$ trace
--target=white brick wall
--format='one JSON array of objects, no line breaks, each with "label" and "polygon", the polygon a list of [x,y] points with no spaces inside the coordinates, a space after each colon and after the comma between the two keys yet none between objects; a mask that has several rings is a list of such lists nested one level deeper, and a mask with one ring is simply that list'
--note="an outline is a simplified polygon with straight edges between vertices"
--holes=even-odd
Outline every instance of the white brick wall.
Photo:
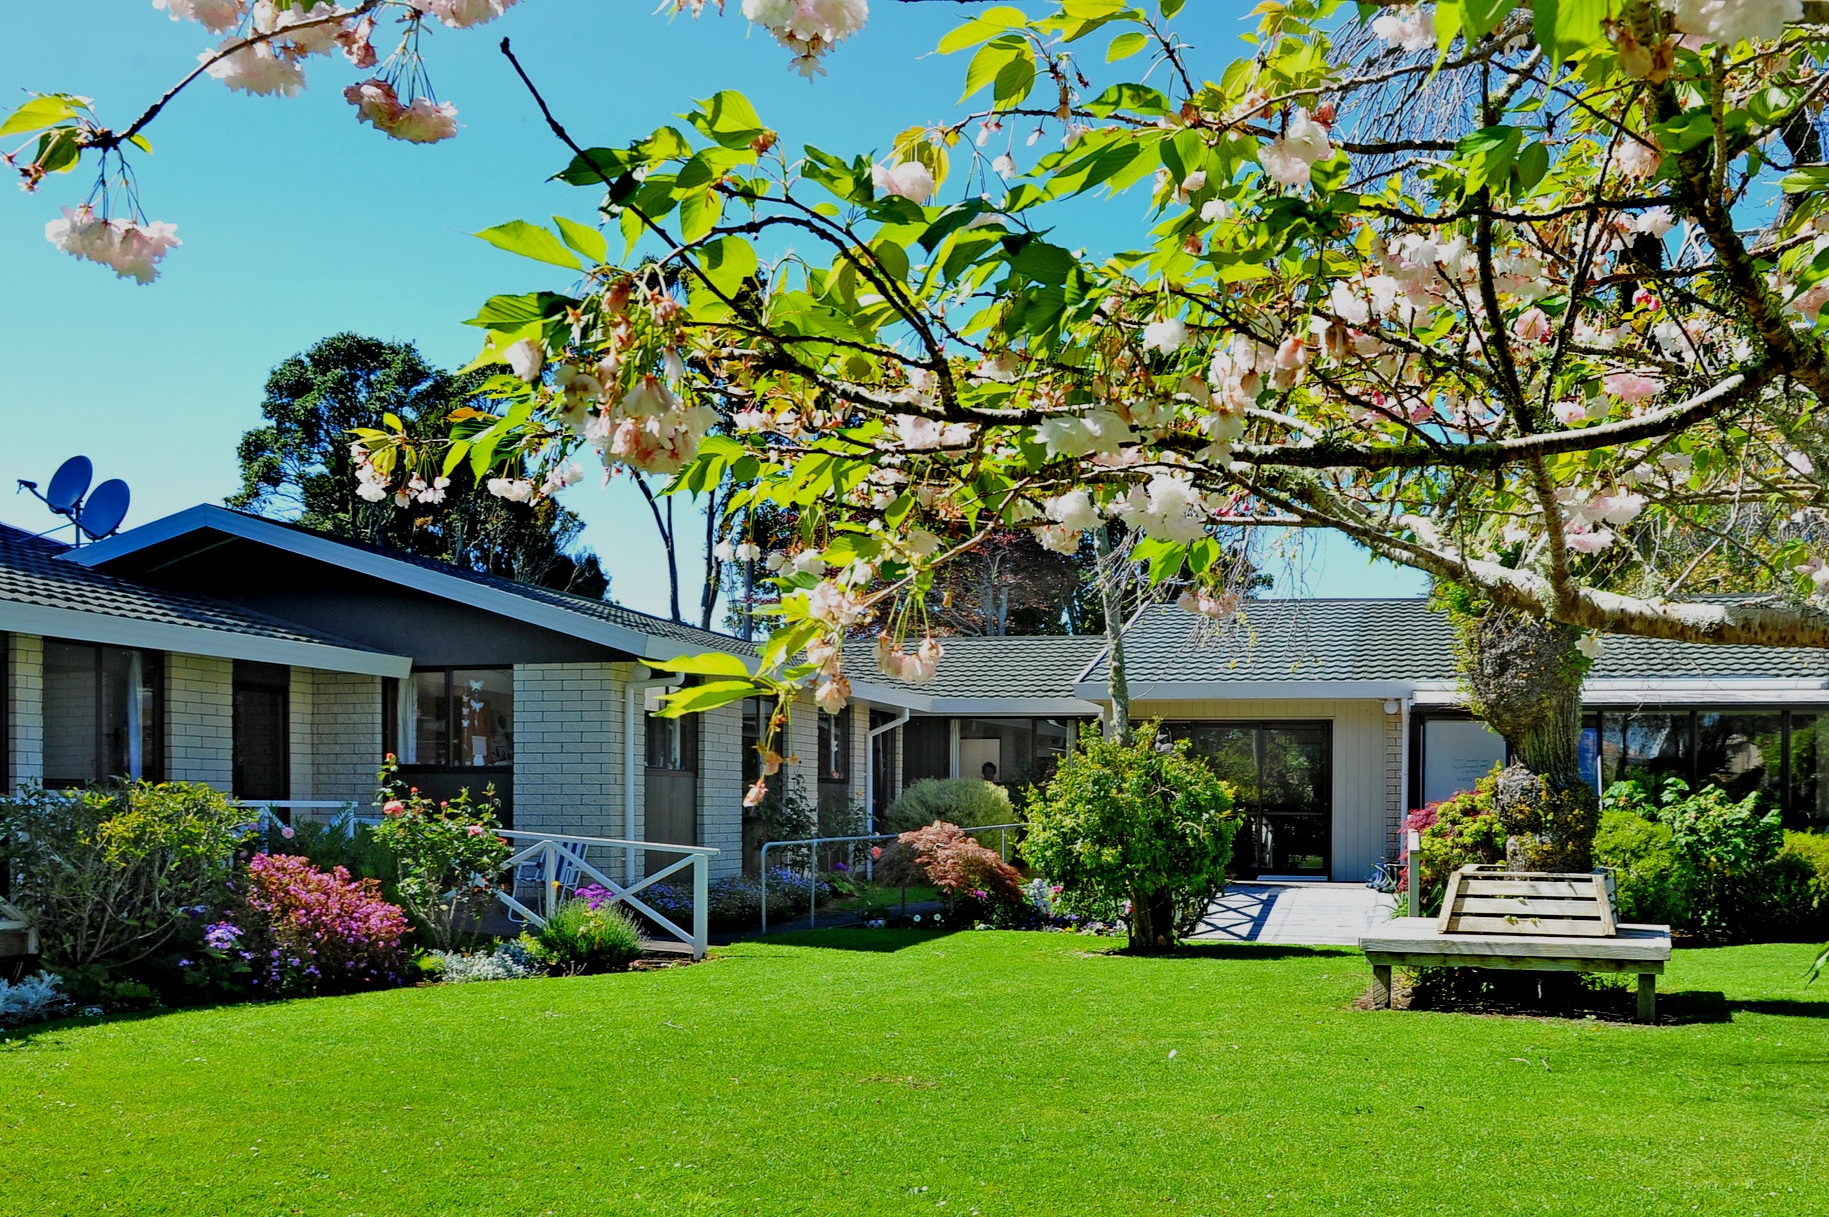
[{"label": "white brick wall", "polygon": [[700,742],[698,784],[700,844],[724,851],[710,861],[712,876],[740,873],[742,860],[742,702],[737,702],[710,711],[699,717]]},{"label": "white brick wall", "polygon": [[[622,696],[629,674],[629,664],[519,664],[514,670],[515,722],[514,806],[517,829],[612,837],[624,836]],[[641,823],[640,766],[638,755],[636,815]]]},{"label": "white brick wall", "polygon": [[169,652],[165,659],[165,705],[166,775],[169,780],[206,783],[224,792],[232,793],[233,669],[231,660]]},{"label": "white brick wall", "polygon": [[6,685],[8,699],[6,725],[9,736],[7,752],[11,759],[10,773],[0,774],[9,790],[43,778],[42,658],[43,654],[42,638],[34,635],[13,634],[9,637],[6,658],[9,668]]},{"label": "white brick wall", "polygon": [[294,798],[305,800],[315,799],[317,767],[313,736],[315,689],[315,674],[313,669],[294,667],[290,669],[288,691],[288,763],[291,791]]},{"label": "white brick wall", "polygon": [[[311,670],[308,725],[303,727],[296,716],[292,725],[295,764],[300,750],[309,739],[309,785],[294,767],[293,797],[314,800],[349,800],[365,806],[373,800],[376,774],[383,756],[381,677]],[[294,672],[294,690],[305,684],[306,669]],[[295,692],[291,706],[296,713],[302,699]]]}]

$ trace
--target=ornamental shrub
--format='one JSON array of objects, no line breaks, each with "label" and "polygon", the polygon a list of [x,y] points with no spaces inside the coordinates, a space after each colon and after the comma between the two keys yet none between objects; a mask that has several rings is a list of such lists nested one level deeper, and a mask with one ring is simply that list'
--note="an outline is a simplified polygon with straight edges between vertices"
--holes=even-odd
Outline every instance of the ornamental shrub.
[{"label": "ornamental shrub", "polygon": [[618,903],[603,902],[593,908],[586,900],[574,899],[561,904],[536,936],[524,936],[520,941],[531,957],[555,974],[566,975],[623,970],[643,953],[640,928]]},{"label": "ornamental shrub", "polygon": [[952,779],[924,779],[910,784],[888,809],[878,831],[901,834],[938,822],[968,827],[1013,823],[1016,818],[1008,792],[1001,786],[972,777]]},{"label": "ornamental shrub", "polygon": [[878,879],[890,885],[905,885],[925,881],[940,889],[948,921],[972,921],[987,915],[992,908],[1028,904],[1021,875],[993,851],[973,839],[957,825],[938,822],[902,834],[878,859]]},{"label": "ornamental shrub", "polygon": [[1134,744],[1105,740],[1094,726],[1082,731],[1079,750],[1029,802],[1027,837],[1021,847],[1024,859],[1090,905],[1129,903],[1130,945],[1135,950],[1164,949],[1190,930],[1222,888],[1238,823],[1231,790],[1206,764],[1188,755],[1188,741],[1161,742],[1158,724],[1139,727]]},{"label": "ornamental shrub", "polygon": [[[1501,863],[1505,861],[1506,831],[1492,809],[1500,767],[1495,767],[1494,771],[1478,781],[1474,789],[1409,812],[1405,828],[1421,833],[1417,865],[1420,894],[1419,909],[1427,916],[1439,912],[1449,876],[1463,866]],[[1407,892],[1408,875],[1407,867],[1398,891]]]},{"label": "ornamental shrub", "polygon": [[396,758],[389,753],[378,776],[379,790],[375,801],[383,813],[373,839],[395,857],[398,874],[396,888],[400,902],[412,916],[415,926],[434,950],[453,950],[462,934],[459,928],[467,903],[492,892],[498,885],[512,849],[500,835],[499,803],[491,784],[475,799],[466,788],[453,800],[436,802],[399,780]]},{"label": "ornamental shrub", "polygon": [[84,790],[51,791],[32,786],[0,802],[0,836],[11,839],[12,901],[36,921],[44,960],[85,993],[101,992],[111,977],[127,976],[176,944],[200,914],[222,903],[235,852],[251,836],[247,811],[202,783],[111,783]]},{"label": "ornamental shrub", "polygon": [[532,978],[543,974],[544,968],[525,944],[517,940],[501,942],[489,950],[468,953],[433,951],[426,957],[430,962],[428,969],[443,983],[449,984]]},{"label": "ornamental shrub", "polygon": [[325,873],[300,856],[256,854],[235,881],[240,898],[206,934],[205,947],[216,959],[247,964],[249,984],[258,995],[273,997],[327,995],[400,985],[408,973],[409,956],[402,943],[409,927],[404,911],[380,898],[379,885],[372,879],[354,880],[341,866]]},{"label": "ornamental shrub", "polygon": [[1603,811],[1594,846],[1595,865],[1613,869],[1616,881],[1616,902],[1619,919],[1627,922],[1687,926],[1690,921],[1687,883],[1683,879],[1673,847],[1670,827],[1629,811],[1614,807]]},{"label": "ornamental shrub", "polygon": [[39,972],[10,983],[0,978],[0,1028],[12,1027],[64,1017],[71,1010],[73,1003],[62,990],[60,977],[52,972]]}]

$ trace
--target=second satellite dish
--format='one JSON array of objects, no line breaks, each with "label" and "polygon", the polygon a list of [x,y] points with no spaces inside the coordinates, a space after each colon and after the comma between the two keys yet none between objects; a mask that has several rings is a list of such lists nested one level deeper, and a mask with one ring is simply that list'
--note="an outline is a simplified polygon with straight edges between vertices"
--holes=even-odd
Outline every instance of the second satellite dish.
[{"label": "second satellite dish", "polygon": [[[93,475],[92,461],[85,456],[78,455],[70,458],[61,465],[51,479],[44,499],[52,511],[72,517],[90,487]],[[123,483],[123,497],[126,489]]]},{"label": "second satellite dish", "polygon": [[123,522],[129,506],[130,494],[128,485],[122,479],[111,479],[97,486],[82,505],[76,517],[76,522],[81,531],[92,540],[100,540],[112,534]]}]

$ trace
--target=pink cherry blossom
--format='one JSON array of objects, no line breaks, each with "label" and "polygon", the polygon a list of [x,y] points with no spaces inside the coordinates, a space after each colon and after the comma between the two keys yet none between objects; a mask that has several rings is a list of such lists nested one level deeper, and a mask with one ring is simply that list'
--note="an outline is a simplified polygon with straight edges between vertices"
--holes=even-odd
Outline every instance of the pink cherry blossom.
[{"label": "pink cherry blossom", "polygon": [[167,11],[172,20],[195,20],[211,33],[222,34],[235,28],[240,22],[246,10],[243,0],[152,0],[154,9]]},{"label": "pink cherry blossom", "polygon": [[77,208],[62,207],[63,218],[47,222],[45,229],[47,240],[71,255],[112,267],[119,278],[131,278],[142,284],[153,282],[159,275],[159,263],[170,249],[183,243],[176,236],[176,225],[160,222],[141,224],[122,219],[107,220],[97,217],[87,204]]},{"label": "pink cherry blossom", "polygon": [[1629,405],[1639,405],[1657,394],[1662,387],[1661,380],[1633,373],[1623,372],[1606,375],[1603,379],[1603,385],[1607,393],[1619,398]]},{"label": "pink cherry blossom", "polygon": [[446,26],[453,28],[466,28],[491,21],[499,17],[519,0],[408,0],[414,7],[435,17]]},{"label": "pink cherry blossom", "polygon": [[366,122],[393,138],[408,142],[431,143],[454,137],[458,130],[456,107],[451,103],[435,103],[425,97],[416,97],[409,106],[401,103],[392,85],[376,78],[345,87],[345,99],[357,107],[359,121]]},{"label": "pink cherry blossom", "polygon": [[879,194],[902,197],[923,206],[935,191],[935,182],[932,174],[926,166],[915,160],[906,160],[892,167],[877,165],[872,168],[873,186]]},{"label": "pink cherry blossom", "polygon": [[305,87],[304,71],[294,57],[280,54],[270,42],[249,44],[230,36],[216,50],[199,53],[199,61],[206,64],[206,72],[232,89],[255,95],[295,96]]}]

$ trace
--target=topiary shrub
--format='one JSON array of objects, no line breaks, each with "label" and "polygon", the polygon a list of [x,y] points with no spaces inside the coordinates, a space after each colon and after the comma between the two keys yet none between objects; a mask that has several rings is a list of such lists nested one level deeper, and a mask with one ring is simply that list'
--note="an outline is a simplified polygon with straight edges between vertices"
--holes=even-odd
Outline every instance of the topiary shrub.
[{"label": "topiary shrub", "polygon": [[1131,948],[1142,952],[1166,949],[1191,929],[1222,888],[1238,824],[1231,790],[1204,762],[1189,756],[1187,740],[1158,745],[1159,723],[1139,727],[1133,744],[1104,739],[1095,726],[1083,730],[1077,754],[1029,801],[1027,836],[1021,847],[1024,859],[1090,905],[1114,906],[1127,901]]},{"label": "topiary shrub", "polygon": [[1016,818],[1008,792],[994,783],[970,777],[953,779],[924,779],[911,784],[889,808],[877,827],[879,831],[901,834],[938,822],[967,827],[1014,823]]},{"label": "topiary shrub", "polygon": [[623,970],[642,954],[641,932],[635,921],[619,905],[607,901],[594,905],[586,899],[572,899],[560,905],[537,935],[525,936],[520,940],[530,956],[555,975],[570,975]]}]

